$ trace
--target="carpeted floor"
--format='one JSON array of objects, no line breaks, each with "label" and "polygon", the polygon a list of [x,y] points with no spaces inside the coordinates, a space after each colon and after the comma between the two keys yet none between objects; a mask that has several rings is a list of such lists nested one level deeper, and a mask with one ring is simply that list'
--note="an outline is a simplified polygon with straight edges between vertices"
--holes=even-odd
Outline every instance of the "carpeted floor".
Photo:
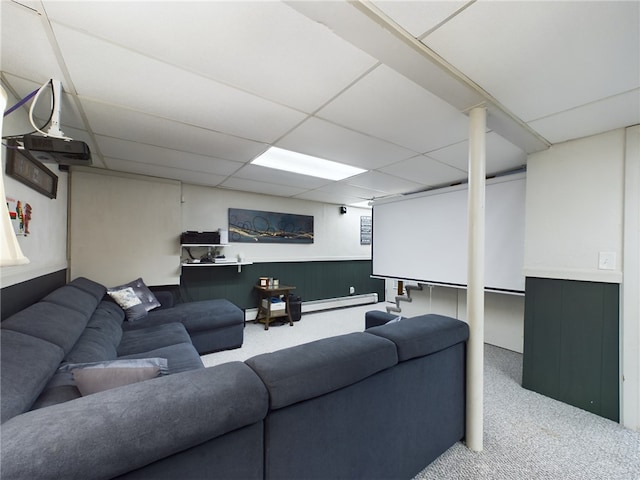
[{"label": "carpeted floor", "polygon": [[[455,480],[470,479],[477,480],[550,479],[557,480],[640,480],[640,433],[623,428],[619,424],[521,388],[522,355],[486,344],[485,348],[484,411],[484,450],[478,453],[467,449],[462,442],[456,444],[416,476],[415,480]],[[245,360],[255,355],[338,334],[360,331],[364,328],[364,313],[370,310],[384,310],[385,303],[303,315],[302,320],[294,325],[273,326],[266,332],[261,325],[247,323],[243,348],[204,356],[202,361],[209,366],[233,360]]]}]

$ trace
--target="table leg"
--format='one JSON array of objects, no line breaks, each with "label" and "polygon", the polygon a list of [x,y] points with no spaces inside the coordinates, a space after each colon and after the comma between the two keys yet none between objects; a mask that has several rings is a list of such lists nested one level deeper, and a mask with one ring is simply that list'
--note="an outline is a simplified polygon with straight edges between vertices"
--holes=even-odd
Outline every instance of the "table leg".
[{"label": "table leg", "polygon": [[292,326],[294,325],[292,320],[289,302],[289,298],[288,291],[285,297],[287,316],[289,320],[289,325]]}]

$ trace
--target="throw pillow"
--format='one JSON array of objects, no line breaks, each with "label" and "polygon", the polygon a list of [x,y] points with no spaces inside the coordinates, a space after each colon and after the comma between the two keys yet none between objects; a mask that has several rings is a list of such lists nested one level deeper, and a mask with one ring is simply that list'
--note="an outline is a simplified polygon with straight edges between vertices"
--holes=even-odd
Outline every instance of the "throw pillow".
[{"label": "throw pillow", "polygon": [[161,376],[168,374],[167,360],[163,358],[149,358],[147,359],[128,359],[80,364],[67,364],[59,369],[60,374],[70,373],[73,382],[83,396]]},{"label": "throw pillow", "polygon": [[144,283],[141,277],[131,282],[117,287],[109,288],[107,292],[125,312],[128,321],[135,321],[145,317],[150,310],[160,306],[160,303],[155,296]]}]

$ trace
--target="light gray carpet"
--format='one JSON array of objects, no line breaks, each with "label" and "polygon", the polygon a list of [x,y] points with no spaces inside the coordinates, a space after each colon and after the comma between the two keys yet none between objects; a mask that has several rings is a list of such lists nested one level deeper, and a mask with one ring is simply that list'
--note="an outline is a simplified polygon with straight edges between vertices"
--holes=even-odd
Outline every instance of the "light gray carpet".
[{"label": "light gray carpet", "polygon": [[[459,442],[416,476],[416,480],[502,479],[615,480],[640,480],[640,433],[622,427],[616,423],[524,389],[520,386],[523,355],[486,344],[485,348],[484,451],[474,453]],[[364,328],[364,313],[370,310],[384,310],[385,303],[378,304],[303,315],[302,320],[292,327],[285,325],[263,330],[263,326],[251,323],[246,325],[244,346],[240,349],[207,355],[202,358],[207,367],[233,360],[245,360],[255,355],[338,334],[360,331]]]}]

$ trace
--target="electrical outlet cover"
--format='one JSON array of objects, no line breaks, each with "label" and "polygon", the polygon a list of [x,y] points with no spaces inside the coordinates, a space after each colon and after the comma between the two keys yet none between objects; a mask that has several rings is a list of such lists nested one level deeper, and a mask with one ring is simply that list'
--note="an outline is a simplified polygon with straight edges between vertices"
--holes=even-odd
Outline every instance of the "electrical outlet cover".
[{"label": "electrical outlet cover", "polygon": [[599,269],[604,270],[615,270],[616,266],[616,252],[599,252]]}]

